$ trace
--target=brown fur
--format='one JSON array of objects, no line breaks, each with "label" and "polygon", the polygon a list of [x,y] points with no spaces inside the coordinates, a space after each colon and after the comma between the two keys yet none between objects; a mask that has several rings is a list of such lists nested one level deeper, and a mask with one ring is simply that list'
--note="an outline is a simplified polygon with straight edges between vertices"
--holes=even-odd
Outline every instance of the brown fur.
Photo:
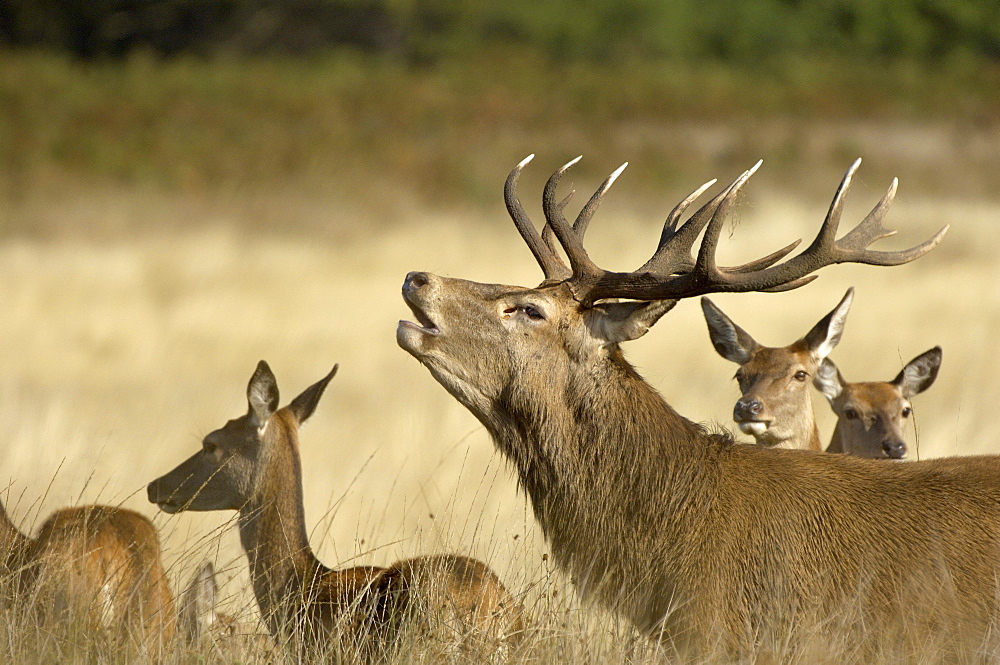
[{"label": "brown fur", "polygon": [[1000,457],[955,458],[899,465],[819,452],[735,445],[728,435],[710,433],[676,413],[623,359],[618,343],[639,337],[668,307],[656,302],[632,307],[628,322],[607,312],[626,303],[584,306],[565,283],[528,288],[479,283],[411,272],[402,290],[419,323],[399,322],[397,342],[427,367],[437,381],[479,418],[514,468],[559,566],[571,575],[580,592],[629,618],[640,629],[677,648],[704,654],[718,647],[731,654],[773,649],[783,653],[817,638],[858,649],[859,658],[870,656],[898,637],[898,656],[917,641],[939,640],[952,654],[978,649],[996,618],[1000,553]]},{"label": "brown fur", "polygon": [[174,638],[175,616],[173,600],[162,564],[157,533],[150,521],[138,513],[118,507],[92,505],[58,510],[43,523],[34,538],[23,535],[15,528],[0,505],[0,523],[6,545],[5,573],[11,583],[14,602],[34,611],[42,621],[67,622],[102,630],[143,650],[149,655],[155,655]]},{"label": "brown fur", "polygon": [[310,416],[333,373],[304,392],[287,407],[279,410],[277,387],[269,368],[262,361],[248,388],[249,413],[206,436],[203,450],[148,486],[150,499],[166,511],[238,509],[241,541],[248,557],[253,588],[262,616],[271,634],[283,644],[290,640],[301,649],[332,651],[371,658],[391,648],[402,630],[442,632],[434,622],[447,620],[448,647],[484,649],[490,654],[510,648],[523,626],[519,607],[487,565],[464,556],[434,555],[402,560],[386,568],[366,566],[335,570],[325,567],[314,555],[308,543],[304,516],[298,436],[298,426]]}]

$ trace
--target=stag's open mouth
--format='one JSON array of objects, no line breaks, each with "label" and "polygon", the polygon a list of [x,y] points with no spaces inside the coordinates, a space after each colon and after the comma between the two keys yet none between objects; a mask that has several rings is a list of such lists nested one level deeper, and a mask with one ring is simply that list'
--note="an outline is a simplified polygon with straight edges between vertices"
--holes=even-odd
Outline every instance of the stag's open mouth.
[{"label": "stag's open mouth", "polygon": [[411,300],[404,290],[404,300],[416,319],[420,323],[404,320],[400,320],[398,325],[408,327],[429,335],[439,335],[441,332],[437,326],[421,308],[411,301]]}]

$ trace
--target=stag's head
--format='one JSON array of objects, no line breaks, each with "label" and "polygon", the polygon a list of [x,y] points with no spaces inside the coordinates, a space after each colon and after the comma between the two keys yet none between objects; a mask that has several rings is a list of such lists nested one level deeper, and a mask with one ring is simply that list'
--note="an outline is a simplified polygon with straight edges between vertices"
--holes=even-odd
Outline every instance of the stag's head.
[{"label": "stag's head", "polygon": [[[571,412],[589,407],[574,399],[587,391],[580,384],[616,380],[610,373],[631,370],[620,356],[619,344],[639,337],[680,299],[716,292],[781,291],[800,287],[816,277],[810,274],[827,265],[844,261],[893,266],[916,259],[938,244],[948,227],[923,244],[907,250],[886,252],[867,249],[870,243],[892,234],[880,224],[895,194],[895,182],[874,210],[843,238],[835,239],[844,197],[858,162],[848,169],[817,238],[800,254],[786,259],[799,242],[743,266],[717,266],[715,254],[724,221],[742,187],[760,164],[745,172],[681,223],[687,208],[715,182],[708,182],[679,203],[667,218],[656,250],[648,261],[633,272],[619,273],[601,269],[591,260],[582,242],[593,213],[624,166],[609,176],[581,210],[572,224],[563,215],[572,194],[561,199],[555,195],[563,175],[577,159],[553,173],[543,190],[543,206],[546,222],[541,234],[527,216],[516,194],[517,181],[530,156],[509,173],[504,198],[514,223],[544,273],[544,280],[535,288],[478,283],[419,272],[409,273],[403,285],[403,296],[417,322],[400,321],[396,341],[428,368],[439,382],[488,425],[523,427],[524,415],[559,408]],[[512,403],[522,409],[517,418],[510,417]],[[558,252],[556,240],[568,259],[568,266]],[[692,249],[699,236],[703,237],[696,253]]]},{"label": "stag's head", "polygon": [[298,470],[297,429],[313,413],[327,385],[337,371],[337,366],[325,377],[305,390],[286,407],[279,409],[279,394],[276,380],[268,364],[261,360],[247,386],[248,412],[204,436],[200,450],[171,471],[150,483],[147,488],[149,501],[158,505],[163,512],[233,510],[240,510],[267,486],[265,475],[272,468],[288,468],[277,463],[278,459],[294,457],[294,469]]},{"label": "stag's head", "polygon": [[736,375],[741,394],[733,409],[733,419],[744,433],[752,435],[759,444],[795,448],[820,448],[815,426],[811,396],[811,385],[821,363],[840,340],[853,297],[853,288],[850,288],[837,306],[815,325],[804,337],[784,347],[762,346],[707,298],[702,298],[702,306],[714,348],[723,357],[739,365]]},{"label": "stag's head", "polygon": [[911,397],[929,388],[935,382],[942,358],[942,348],[934,347],[910,361],[891,382],[847,382],[830,358],[823,361],[813,383],[827,398],[838,419],[834,436],[835,444],[839,443],[840,452],[871,458],[904,459],[908,451],[904,435],[906,424],[912,414]]}]

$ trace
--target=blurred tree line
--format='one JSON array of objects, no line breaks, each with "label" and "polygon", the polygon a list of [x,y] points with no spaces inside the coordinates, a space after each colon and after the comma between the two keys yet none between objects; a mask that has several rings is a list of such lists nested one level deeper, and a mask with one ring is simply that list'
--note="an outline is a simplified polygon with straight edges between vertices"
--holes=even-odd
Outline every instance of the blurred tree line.
[{"label": "blurred tree line", "polygon": [[306,55],[332,48],[350,48],[387,55],[415,63],[431,62],[500,45],[530,48],[556,60],[628,60],[634,57],[687,60],[698,58],[751,63],[769,57],[824,57],[840,55],[883,60],[901,58],[934,60],[955,58],[1000,60],[1000,3],[996,0],[663,0],[307,0],[0,0],[0,46],[55,49],[83,59],[124,57],[136,49],[161,54],[273,53]]}]

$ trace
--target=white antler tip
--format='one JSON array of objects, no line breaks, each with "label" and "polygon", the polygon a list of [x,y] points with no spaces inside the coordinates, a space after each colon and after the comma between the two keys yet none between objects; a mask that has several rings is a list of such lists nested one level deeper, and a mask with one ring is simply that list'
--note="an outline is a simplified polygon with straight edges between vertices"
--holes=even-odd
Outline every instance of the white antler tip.
[{"label": "white antler tip", "polygon": [[582,155],[570,161],[565,164],[557,170],[556,174],[563,174],[582,159]]},{"label": "white antler tip", "polygon": [[760,158],[755,164],[755,165],[750,168],[747,173],[747,177],[751,176],[759,169],[763,162]]},{"label": "white antler tip", "polygon": [[525,166],[535,158],[535,154],[531,153],[526,157],[517,165],[519,169]]},{"label": "white antler tip", "polygon": [[628,162],[625,162],[612,173],[608,178],[606,189],[610,187],[618,177],[625,169],[628,165]]}]

